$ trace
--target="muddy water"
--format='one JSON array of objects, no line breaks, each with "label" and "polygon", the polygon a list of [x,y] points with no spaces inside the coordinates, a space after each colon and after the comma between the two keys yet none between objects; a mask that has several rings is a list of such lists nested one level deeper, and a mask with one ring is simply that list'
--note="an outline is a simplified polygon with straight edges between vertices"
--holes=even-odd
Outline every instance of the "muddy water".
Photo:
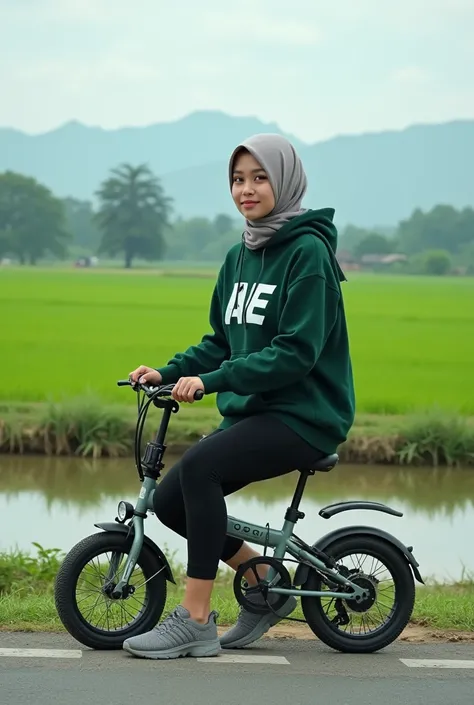
[{"label": "muddy water", "polygon": [[[406,469],[376,466],[341,466],[329,473],[310,478],[301,507],[307,516],[298,526],[297,534],[310,543],[332,529],[351,524],[367,524],[377,526],[394,534],[407,544],[412,545],[425,577],[432,576],[442,579],[458,579],[464,569],[474,572],[474,552],[471,545],[474,532],[474,470],[424,469],[420,468]],[[32,542],[68,550],[81,538],[96,531],[94,522],[114,520],[118,500],[124,499],[134,503],[139,490],[139,484],[133,462],[128,459],[91,461],[58,458],[0,456],[0,551],[16,548],[33,551]],[[228,512],[234,516],[258,523],[280,526],[296,484],[297,473],[286,477],[254,484],[227,498]],[[326,504],[346,499],[365,499],[383,502],[403,512],[405,516],[398,518],[376,512],[358,511],[343,513],[327,521],[318,516],[319,509]],[[158,523],[154,516],[146,521],[146,532],[159,544],[175,554],[176,559],[184,562],[186,557],[185,541]],[[174,460],[167,456],[167,467]]]}]

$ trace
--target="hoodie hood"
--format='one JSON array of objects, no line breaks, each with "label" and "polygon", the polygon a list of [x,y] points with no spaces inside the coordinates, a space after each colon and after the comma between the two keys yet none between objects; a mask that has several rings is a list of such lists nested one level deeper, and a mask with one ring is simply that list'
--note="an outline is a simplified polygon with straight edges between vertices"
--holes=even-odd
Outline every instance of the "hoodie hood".
[{"label": "hoodie hood", "polygon": [[301,236],[311,234],[315,237],[318,237],[326,246],[339,281],[346,281],[346,278],[336,259],[336,255],[338,240],[338,236],[337,229],[333,222],[335,211],[332,207],[314,210],[308,210],[298,216],[293,218],[275,233],[265,246],[267,248],[272,248],[280,246]]}]

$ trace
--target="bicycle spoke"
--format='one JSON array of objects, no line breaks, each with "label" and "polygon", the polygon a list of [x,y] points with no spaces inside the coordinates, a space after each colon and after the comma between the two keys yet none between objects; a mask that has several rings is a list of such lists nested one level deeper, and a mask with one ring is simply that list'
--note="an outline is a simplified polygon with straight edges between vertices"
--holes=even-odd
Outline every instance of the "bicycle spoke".
[{"label": "bicycle spoke", "polygon": [[126,599],[114,600],[103,592],[103,586],[108,585],[114,585],[127,557],[123,552],[109,550],[103,554],[92,557],[84,567],[78,579],[76,589],[76,606],[85,621],[97,629],[105,631],[120,631],[137,621],[144,612],[149,599],[145,584],[162,571],[164,566],[147,580],[139,563],[135,566],[128,584],[135,587],[134,593],[129,595]]},{"label": "bicycle spoke", "polygon": [[[98,629],[100,627],[101,621],[105,623],[105,619],[106,609],[100,613],[95,625]],[[102,606],[103,607],[105,606],[106,608],[105,601]]]},{"label": "bicycle spoke", "polygon": [[[327,609],[326,614],[330,613],[329,612],[329,610],[335,601],[336,598],[332,597],[327,605]],[[326,599],[328,599],[327,597]]]},{"label": "bicycle spoke", "polygon": [[121,606],[126,615],[131,618],[132,621],[134,621],[135,617],[129,612],[125,606],[123,600],[121,603]]},{"label": "bicycle spoke", "polygon": [[76,605],[78,606],[86,600],[89,600],[91,598],[91,594],[90,594],[85,597],[82,597],[78,602],[76,599]]},{"label": "bicycle spoke", "polygon": [[[147,583],[159,574],[165,569],[165,568],[164,564],[163,567],[159,570],[152,576],[136,587],[136,591],[137,590]],[[133,572],[130,579],[131,580],[132,580],[133,574]]]},{"label": "bicycle spoke", "polygon": [[379,583],[378,590],[379,594],[381,593],[390,592],[394,592],[394,587],[396,587],[392,584],[382,588],[380,588],[380,584]]},{"label": "bicycle spoke", "polygon": [[92,559],[92,564],[96,572],[101,580],[103,580],[105,576],[102,574],[101,569],[100,562],[97,563],[97,567],[94,561],[96,560],[94,559],[99,557],[94,557],[96,558]]},{"label": "bicycle spoke", "polygon": [[[134,595],[129,595],[131,596],[127,599],[135,601],[139,606],[140,604],[140,612],[144,606],[144,604],[139,601]],[[146,605],[146,601],[145,599],[145,603]]]},{"label": "bicycle spoke", "polygon": [[[123,602],[120,602],[120,612],[122,620],[121,623],[122,629],[124,625],[123,623],[123,619],[125,612]],[[126,620],[125,625],[129,623]]]},{"label": "bicycle spoke", "polygon": [[381,610],[380,609],[378,602],[375,603],[375,604],[378,611],[382,619],[384,619],[384,616]]},{"label": "bicycle spoke", "polygon": [[96,600],[94,604],[91,608],[89,612],[88,611],[88,616],[92,614],[93,614],[94,611],[96,607],[99,602],[99,601],[102,596],[100,593]]},{"label": "bicycle spoke", "polygon": [[387,608],[387,609],[391,609],[392,608],[381,600],[379,599],[378,598],[377,603],[380,605]]},{"label": "bicycle spoke", "polygon": [[[81,582],[83,582],[93,586],[96,589],[94,590],[99,590],[101,589],[100,586],[98,586],[91,582],[82,578]],[[77,591],[78,588],[77,587],[76,590]],[[79,589],[83,589],[81,588],[79,588]]]},{"label": "bicycle spoke", "polygon": [[[385,566],[381,565],[381,567],[374,571],[370,571],[370,575],[373,577],[376,577],[379,573],[387,570]],[[380,580],[379,582],[381,582]]]},{"label": "bicycle spoke", "polygon": [[107,626],[107,630],[110,631],[109,613],[110,607],[109,609],[109,604],[110,603],[106,602],[106,612]]},{"label": "bicycle spoke", "polygon": [[360,570],[360,561],[359,559],[356,565],[355,561],[355,558],[359,556],[359,554],[352,554],[350,557],[352,561],[352,563],[355,569],[358,571]]},{"label": "bicycle spoke", "polygon": [[347,566],[345,570],[350,570],[350,578],[357,583],[358,578],[363,581],[360,585],[364,585],[369,581],[372,585],[371,589],[373,602],[364,610],[364,605],[350,600],[341,600],[343,607],[347,612],[348,620],[346,625],[331,621],[339,615],[339,611],[336,607],[336,598],[320,598],[320,604],[324,617],[331,623],[333,628],[342,633],[364,638],[385,627],[392,617],[395,611],[396,599],[396,589],[391,572],[387,566],[377,557],[365,552],[355,552],[349,554],[336,557],[337,563],[340,567]]}]

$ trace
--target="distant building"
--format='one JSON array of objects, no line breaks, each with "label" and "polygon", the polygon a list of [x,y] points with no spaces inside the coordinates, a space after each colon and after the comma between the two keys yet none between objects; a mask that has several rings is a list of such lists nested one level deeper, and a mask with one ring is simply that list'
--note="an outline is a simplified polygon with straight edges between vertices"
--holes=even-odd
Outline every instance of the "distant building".
[{"label": "distant building", "polygon": [[389,265],[400,262],[405,262],[409,259],[406,255],[402,254],[397,254],[371,254],[363,255],[360,260],[362,265],[370,265],[374,264],[381,265]]},{"label": "distant building", "polygon": [[337,252],[336,258],[339,264],[343,270],[350,271],[359,270],[360,266],[355,257],[347,250],[341,250]]},{"label": "distant building", "polygon": [[82,257],[75,261],[74,266],[77,268],[90,267],[96,267],[99,261],[97,257],[95,256],[91,256],[89,257]]}]

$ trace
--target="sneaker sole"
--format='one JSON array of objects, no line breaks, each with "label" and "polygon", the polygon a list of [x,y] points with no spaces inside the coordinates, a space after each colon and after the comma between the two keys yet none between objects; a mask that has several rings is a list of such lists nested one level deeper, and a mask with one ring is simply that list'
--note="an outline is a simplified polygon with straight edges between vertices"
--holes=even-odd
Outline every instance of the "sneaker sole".
[{"label": "sneaker sole", "polygon": [[226,643],[221,643],[222,649],[237,649],[242,648],[258,640],[271,628],[287,617],[293,612],[297,605],[295,598],[290,598],[287,604],[280,610],[280,614],[276,615],[272,613],[265,615],[262,619],[247,635]]},{"label": "sneaker sole", "polygon": [[176,647],[172,649],[160,650],[153,651],[149,650],[141,650],[132,648],[125,642],[123,645],[123,649],[131,654],[140,658],[145,658],[157,660],[162,659],[173,659],[183,657],[208,657],[217,656],[221,650],[220,641],[217,639],[212,641],[200,642],[196,642]]}]

